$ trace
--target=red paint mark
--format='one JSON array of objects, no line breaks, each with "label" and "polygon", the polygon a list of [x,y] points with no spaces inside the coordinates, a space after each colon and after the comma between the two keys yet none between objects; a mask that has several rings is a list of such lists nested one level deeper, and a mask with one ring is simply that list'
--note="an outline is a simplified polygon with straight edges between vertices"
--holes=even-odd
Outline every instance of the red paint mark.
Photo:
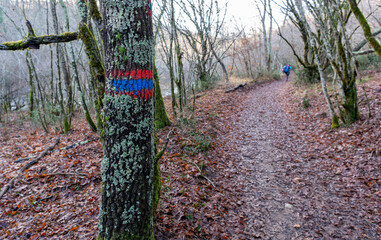
[{"label": "red paint mark", "polygon": [[107,90],[106,89],[106,94],[112,96],[120,95],[118,96],[127,95],[132,97],[135,99],[151,99],[153,96],[153,90],[151,89],[146,89],[144,90],[140,90],[136,92],[139,94],[135,94],[135,92],[118,92]]},{"label": "red paint mark", "polygon": [[151,19],[152,17],[152,7],[151,0],[148,0],[147,10],[146,8],[147,13]]},{"label": "red paint mark", "polygon": [[108,76],[115,79],[118,78],[123,78],[121,77],[132,79],[153,79],[153,71],[151,70],[144,70],[141,69],[137,70],[128,71],[116,70],[112,70],[107,73],[107,77]]}]

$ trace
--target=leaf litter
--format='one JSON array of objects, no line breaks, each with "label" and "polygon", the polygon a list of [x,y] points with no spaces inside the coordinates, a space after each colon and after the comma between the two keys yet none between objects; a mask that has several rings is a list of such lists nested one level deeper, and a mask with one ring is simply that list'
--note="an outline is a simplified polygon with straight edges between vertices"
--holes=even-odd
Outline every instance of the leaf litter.
[{"label": "leaf litter", "polygon": [[[228,94],[221,88],[209,91],[197,100],[195,113],[187,112],[169,127],[158,131],[160,149],[169,131],[173,131],[166,152],[161,160],[162,180],[161,200],[155,218],[156,239],[268,239],[276,237],[287,239],[344,238],[381,239],[380,196],[381,175],[380,142],[380,93],[381,85],[379,80],[365,83],[365,88],[371,101],[372,118],[367,117],[367,107],[362,98],[362,88],[359,88],[361,119],[353,125],[335,130],[329,130],[330,123],[322,94],[317,90],[309,95],[311,108],[302,108],[304,93],[290,84],[272,83],[261,85],[252,85]],[[53,151],[30,169],[0,201],[0,239],[96,239],[100,196],[100,164],[102,157],[102,148],[99,140],[65,150]],[[75,119],[73,129],[69,134],[61,135],[57,131],[47,134],[26,122],[14,124],[6,123],[0,128],[0,186],[4,186],[25,163],[13,163],[16,159],[39,154],[59,135],[61,139],[58,149],[97,137],[82,119]],[[266,102],[263,93],[270,95],[277,101]],[[374,77],[380,79],[380,73]]]}]

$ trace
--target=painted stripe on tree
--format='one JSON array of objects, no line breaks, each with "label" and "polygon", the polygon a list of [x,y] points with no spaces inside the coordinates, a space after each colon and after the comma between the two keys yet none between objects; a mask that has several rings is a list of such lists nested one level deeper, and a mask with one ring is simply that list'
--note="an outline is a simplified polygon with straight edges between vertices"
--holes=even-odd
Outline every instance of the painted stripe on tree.
[{"label": "painted stripe on tree", "polygon": [[108,72],[109,79],[109,83],[110,89],[106,90],[106,94],[113,96],[118,95],[128,95],[134,98],[139,99],[149,99],[153,97],[153,71],[149,70],[144,70],[140,69],[138,70],[128,71],[116,70],[112,70]]},{"label": "painted stripe on tree", "polygon": [[141,90],[152,90],[153,88],[153,79],[135,79],[137,80],[131,79],[130,80],[124,79],[113,79],[110,81],[110,85],[115,88],[113,89],[117,92],[126,91],[131,92],[129,91],[133,91],[135,92]]},{"label": "painted stripe on tree", "polygon": [[152,17],[152,5],[151,0],[148,0],[147,13],[148,14],[151,19]]},{"label": "painted stripe on tree", "polygon": [[107,72],[106,76],[107,76],[114,79],[118,78],[137,79],[153,79],[153,71],[151,70],[143,70],[141,69],[129,71],[118,70],[116,69],[108,72]]},{"label": "painted stripe on tree", "polygon": [[134,92],[128,92],[124,91],[118,92],[110,90],[106,90],[105,92],[106,94],[111,96],[115,96],[120,95],[118,96],[127,95],[133,97],[131,98],[140,99],[151,99],[153,96],[153,89],[144,89],[146,90],[141,90]]}]

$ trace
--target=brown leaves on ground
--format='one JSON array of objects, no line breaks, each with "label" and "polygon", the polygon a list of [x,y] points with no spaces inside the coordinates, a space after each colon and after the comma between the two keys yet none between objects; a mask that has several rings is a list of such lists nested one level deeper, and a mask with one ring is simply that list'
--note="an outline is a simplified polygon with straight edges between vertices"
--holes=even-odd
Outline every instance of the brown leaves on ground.
[{"label": "brown leaves on ground", "polygon": [[[284,165],[293,183],[294,202],[299,204],[300,213],[304,222],[299,231],[304,237],[317,238],[368,239],[381,239],[381,153],[381,73],[376,73],[367,77],[371,80],[358,86],[359,109],[362,117],[351,126],[337,129],[330,129],[331,120],[320,88],[313,90],[309,89],[303,90],[297,89],[289,85],[283,95],[286,100],[284,104],[293,122],[294,129],[289,132],[293,139],[291,145],[295,155]],[[303,100],[307,94],[310,105],[308,108],[303,107]],[[370,119],[367,102],[368,97],[372,115]]]},{"label": "brown leaves on ground", "polygon": [[[247,213],[242,211],[243,202],[241,189],[245,183],[238,178],[236,151],[241,137],[232,125],[245,109],[241,104],[250,92],[250,87],[226,95],[223,89],[216,89],[197,99],[196,113],[188,112],[171,126],[159,131],[159,150],[169,131],[173,130],[167,150],[161,161],[162,179],[162,191],[158,211],[155,216],[155,232],[157,239],[238,239],[244,230]],[[290,86],[283,96],[285,105],[295,127],[290,134],[295,136],[293,144],[299,157],[289,159],[285,166],[289,171],[293,190],[297,196],[311,195],[319,198],[319,185],[325,186],[331,184],[331,192],[348,200],[342,203],[347,207],[332,209],[349,211],[353,208],[361,209],[359,218],[365,218],[374,229],[380,229],[380,192],[381,180],[380,141],[381,137],[380,128],[380,81],[365,82],[365,88],[370,99],[373,117],[369,119],[361,87],[359,90],[361,119],[351,127],[329,130],[330,123],[322,93],[309,95],[311,107],[307,109],[302,109],[302,99],[305,94],[297,94],[299,90]],[[62,135],[60,145],[36,165],[30,168],[0,202],[0,239],[95,239],[97,234],[98,212],[100,197],[100,164],[102,156],[101,144],[97,141],[66,150],[55,150],[69,145],[97,137],[89,129],[84,120],[77,120],[70,134]],[[26,123],[22,124],[16,120],[5,124],[0,128],[0,186],[4,186],[25,163],[13,163],[16,159],[38,154],[54,141],[58,133],[47,135]],[[324,237],[311,219],[322,218],[326,225],[345,224],[346,220],[335,219],[327,219],[316,211],[316,206],[299,206],[295,203],[295,207],[303,208],[305,222],[301,222],[293,227],[299,231],[309,233],[309,237]],[[297,169],[306,167],[323,177],[314,178]],[[366,239],[376,239],[360,226],[357,230]],[[331,207],[327,202],[325,207]]]},{"label": "brown leaves on ground", "polygon": [[238,105],[239,100],[245,97],[240,90],[230,95],[224,94],[224,89],[219,89],[208,92],[197,100],[197,105],[194,113],[188,113],[171,127],[158,132],[163,137],[171,128],[174,132],[171,142],[164,157],[161,161],[162,179],[163,187],[159,209],[156,215],[156,235],[158,239],[234,239],[243,229],[245,215],[239,211],[242,204],[240,200],[242,182],[233,182],[234,176],[239,173],[232,171],[237,163],[230,153],[235,151],[236,146],[228,145],[228,138],[235,137],[232,131],[232,122],[243,106]]},{"label": "brown leaves on ground", "polygon": [[[74,122],[74,128],[69,134],[60,136],[61,140],[54,150],[25,172],[23,177],[5,194],[0,203],[1,208],[0,223],[0,239],[91,239],[95,238],[97,230],[99,199],[100,201],[100,164],[102,153],[101,145],[98,141],[66,150],[57,150],[68,145],[97,137],[89,129],[84,121]],[[54,133],[48,135],[25,122],[23,125],[6,123],[1,130],[0,144],[1,148],[0,157],[0,183],[3,187],[17,171],[30,160],[20,163],[14,163],[14,160],[25,157],[37,155],[53,142],[58,134]]]}]

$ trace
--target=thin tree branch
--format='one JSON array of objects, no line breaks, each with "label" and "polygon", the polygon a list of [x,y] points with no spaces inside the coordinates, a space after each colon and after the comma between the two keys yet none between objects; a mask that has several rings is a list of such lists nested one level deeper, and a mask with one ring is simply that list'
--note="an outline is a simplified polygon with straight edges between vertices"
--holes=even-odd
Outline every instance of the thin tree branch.
[{"label": "thin tree branch", "polygon": [[[367,41],[367,39],[365,39],[363,40],[354,47],[353,50],[355,52],[359,51],[362,47],[366,45]],[[372,34],[373,38],[374,37],[381,33],[381,28],[379,28],[375,30]]]}]

